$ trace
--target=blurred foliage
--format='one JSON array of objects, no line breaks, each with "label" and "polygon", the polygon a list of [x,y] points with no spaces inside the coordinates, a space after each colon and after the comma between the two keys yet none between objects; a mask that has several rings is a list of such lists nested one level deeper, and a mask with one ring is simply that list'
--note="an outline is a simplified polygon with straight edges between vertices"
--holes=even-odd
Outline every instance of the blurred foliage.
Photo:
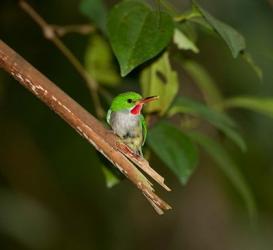
[{"label": "blurred foliage", "polygon": [[179,87],[177,73],[171,69],[171,67],[168,53],[164,53],[160,58],[148,67],[143,70],[140,76],[140,80],[143,96],[152,96],[157,95],[161,97],[158,101],[147,104],[144,108],[150,113],[157,112],[162,115],[167,111],[174,99],[177,94]]},{"label": "blurred foliage", "polygon": [[91,0],[93,1],[87,0],[83,0],[80,4],[80,11],[85,15],[90,18],[93,22],[95,22],[98,27],[104,32],[106,31],[106,24],[107,10],[103,1],[99,0]]},{"label": "blurred foliage", "polygon": [[[273,106],[272,70],[273,64],[272,1],[239,0],[225,1],[111,1],[93,0],[71,1],[34,1],[28,1],[50,23],[61,25],[89,22],[96,30],[89,36],[68,34],[62,39],[81,61],[88,73],[106,90],[110,97],[127,90],[140,91],[143,96],[160,95],[160,101],[148,104],[145,110],[150,126],[145,150],[152,166],[165,176],[166,181],[173,191],[164,195],[174,207],[173,211],[159,219],[138,192],[126,181],[120,181],[98,156],[94,150],[67,126],[4,73],[0,72],[0,128],[1,132],[0,149],[0,203],[0,249],[186,249],[190,250],[217,249],[272,249],[273,219],[273,205],[272,182],[273,177],[272,128]],[[49,43],[28,16],[24,14],[15,1],[5,0],[0,2],[0,28],[1,38],[49,77],[92,113],[94,109],[87,88],[81,78],[64,57]],[[254,230],[245,218],[246,210],[252,222],[259,217]],[[109,103],[100,96],[103,106],[107,110]],[[112,190],[105,187],[104,177],[108,187],[116,186]],[[242,199],[246,208],[242,208]]]},{"label": "blurred foliage", "polygon": [[86,50],[85,55],[85,67],[88,73],[93,76],[96,81],[104,85],[115,86],[119,84],[121,80],[119,75],[113,63],[113,58],[110,47],[103,37],[97,34],[98,35],[91,36],[90,41]]},{"label": "blurred foliage", "polygon": [[241,97],[233,97],[226,100],[225,101],[223,104],[225,108],[241,108],[250,109],[248,110],[259,112],[272,118],[273,116],[273,98],[260,98],[247,96],[243,96]]},{"label": "blurred foliage", "polygon": [[181,30],[177,29],[175,29],[173,37],[173,41],[177,46],[179,49],[184,50],[191,50],[196,53],[199,53],[199,49],[196,46],[193,41],[188,38]]},{"label": "blurred foliage", "polygon": [[236,58],[239,54],[241,52],[245,50],[246,46],[244,37],[233,28],[226,24],[218,20],[205,10],[195,1],[193,1],[193,12],[198,12],[204,19],[207,23],[207,24],[211,26],[212,30],[214,30],[225,42],[231,51],[232,55]]},{"label": "blurred foliage", "polygon": [[244,141],[240,135],[237,131],[237,127],[235,122],[229,117],[224,113],[219,112],[203,104],[184,97],[178,97],[174,103],[168,113],[171,116],[178,113],[183,114],[189,114],[206,120],[214,126],[220,131],[224,133],[227,137],[232,140],[240,147],[242,151],[246,151],[246,146]]},{"label": "blurred foliage", "polygon": [[202,93],[203,97],[205,100],[208,106],[213,106],[211,107],[217,108],[214,106],[222,102],[222,96],[215,82],[207,71],[200,65],[197,62],[188,60],[188,61],[183,62],[183,67],[193,79],[195,83],[198,87]]},{"label": "blurred foliage", "polygon": [[215,141],[205,135],[198,133],[194,132],[189,134],[191,138],[203,147],[206,152],[211,156],[221,169],[228,178],[239,191],[247,206],[248,212],[252,219],[257,216],[256,213],[256,206],[254,198],[247,184],[244,179],[244,178],[238,170],[238,168],[231,158],[228,153],[222,145]]},{"label": "blurred foliage", "polygon": [[181,183],[185,185],[194,171],[197,164],[197,160],[198,156],[196,147],[189,138],[178,129],[172,125],[165,122],[160,122],[154,127],[149,131],[148,138],[148,143],[151,148],[158,156],[175,174],[179,179]]}]

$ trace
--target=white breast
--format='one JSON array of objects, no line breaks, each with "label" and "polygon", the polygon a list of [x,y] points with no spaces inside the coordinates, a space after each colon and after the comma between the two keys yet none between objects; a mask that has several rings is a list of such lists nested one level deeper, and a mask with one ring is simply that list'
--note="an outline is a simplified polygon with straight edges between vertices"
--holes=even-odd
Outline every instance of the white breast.
[{"label": "white breast", "polygon": [[110,123],[112,128],[115,133],[121,137],[122,137],[134,130],[136,127],[140,126],[139,119],[139,117],[140,116],[131,114],[129,110],[122,110],[124,111],[112,112],[111,114]]}]

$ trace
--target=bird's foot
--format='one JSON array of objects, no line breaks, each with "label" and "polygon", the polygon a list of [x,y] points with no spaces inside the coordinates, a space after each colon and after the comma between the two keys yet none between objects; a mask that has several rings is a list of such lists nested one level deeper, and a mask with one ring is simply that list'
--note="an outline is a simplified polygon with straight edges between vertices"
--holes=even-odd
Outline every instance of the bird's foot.
[{"label": "bird's foot", "polygon": [[117,143],[117,145],[120,150],[123,154],[127,156],[136,158],[137,159],[141,158],[141,155],[138,154],[133,151],[130,147],[125,144],[121,142],[119,143]]}]

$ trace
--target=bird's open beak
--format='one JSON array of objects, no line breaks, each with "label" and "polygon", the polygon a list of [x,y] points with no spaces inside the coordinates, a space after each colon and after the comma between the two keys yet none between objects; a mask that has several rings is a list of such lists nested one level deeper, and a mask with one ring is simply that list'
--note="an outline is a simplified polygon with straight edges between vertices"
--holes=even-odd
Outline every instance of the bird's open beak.
[{"label": "bird's open beak", "polygon": [[159,99],[159,96],[149,96],[151,97],[147,97],[142,99],[138,101],[138,104],[144,104],[149,102],[154,101]]}]

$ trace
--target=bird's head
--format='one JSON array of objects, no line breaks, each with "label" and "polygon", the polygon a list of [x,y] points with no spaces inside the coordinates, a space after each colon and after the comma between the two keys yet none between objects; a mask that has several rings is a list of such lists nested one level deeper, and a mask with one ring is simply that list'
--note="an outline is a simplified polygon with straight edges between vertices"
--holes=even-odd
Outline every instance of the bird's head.
[{"label": "bird's head", "polygon": [[127,92],[120,94],[113,99],[110,109],[115,112],[123,110],[128,110],[131,114],[135,115],[139,115],[141,112],[142,108],[144,104],[158,99],[160,97],[156,96],[152,96],[144,98],[139,94],[135,92]]}]

